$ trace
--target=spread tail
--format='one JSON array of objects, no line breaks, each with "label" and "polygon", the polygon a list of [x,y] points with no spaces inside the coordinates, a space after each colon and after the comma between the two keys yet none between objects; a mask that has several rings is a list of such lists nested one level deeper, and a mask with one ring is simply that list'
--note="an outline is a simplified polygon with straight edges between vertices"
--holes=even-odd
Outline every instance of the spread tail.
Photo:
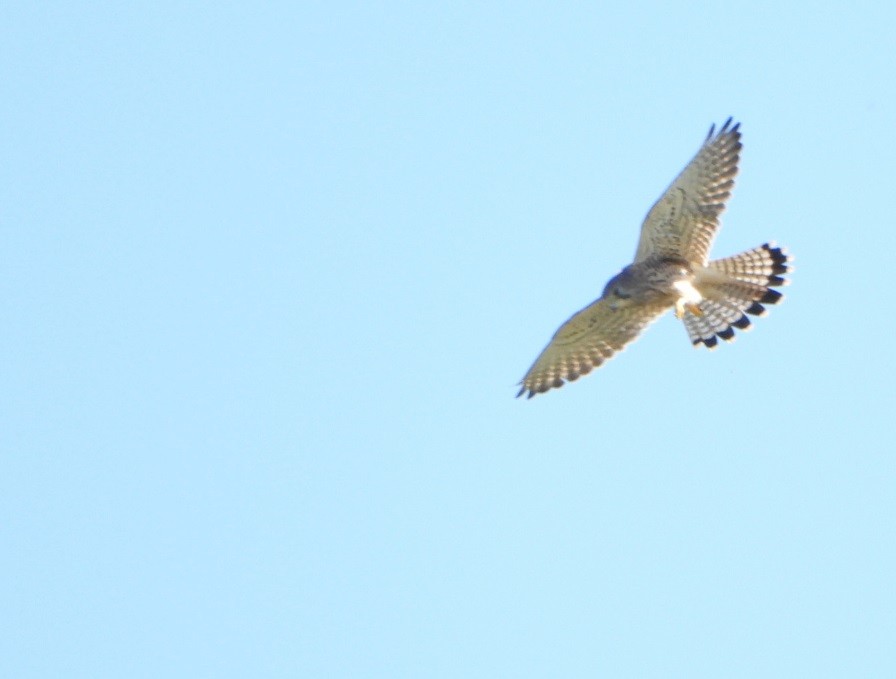
[{"label": "spread tail", "polygon": [[774,288],[783,286],[789,283],[783,276],[792,270],[792,259],[783,249],[767,243],[758,247],[727,258],[712,261],[696,273],[694,285],[704,298],[698,303],[699,315],[689,312],[684,315],[683,320],[692,344],[697,345],[702,344],[709,348],[716,347],[719,338],[729,341],[734,339],[736,329],[746,330],[751,324],[748,315],[764,315],[766,305],[777,304],[784,296]]}]

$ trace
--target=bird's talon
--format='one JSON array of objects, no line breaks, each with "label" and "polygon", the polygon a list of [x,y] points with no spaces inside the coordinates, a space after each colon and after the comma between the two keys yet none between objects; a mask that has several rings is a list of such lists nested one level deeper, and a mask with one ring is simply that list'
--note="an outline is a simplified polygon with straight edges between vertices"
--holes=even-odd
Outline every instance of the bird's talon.
[{"label": "bird's talon", "polygon": [[703,312],[697,303],[691,302],[686,302],[683,300],[677,300],[675,307],[675,314],[678,319],[682,319],[687,311],[695,316],[699,317],[703,315]]}]

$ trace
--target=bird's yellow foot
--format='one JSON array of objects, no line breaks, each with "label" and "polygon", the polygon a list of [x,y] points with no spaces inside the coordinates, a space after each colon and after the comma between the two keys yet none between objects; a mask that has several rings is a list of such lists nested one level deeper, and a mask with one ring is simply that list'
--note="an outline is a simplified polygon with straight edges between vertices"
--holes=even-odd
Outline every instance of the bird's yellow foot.
[{"label": "bird's yellow foot", "polygon": [[678,319],[683,318],[685,312],[689,312],[695,316],[699,317],[703,315],[703,312],[696,302],[689,302],[683,299],[679,299],[676,303],[675,308],[675,314]]}]

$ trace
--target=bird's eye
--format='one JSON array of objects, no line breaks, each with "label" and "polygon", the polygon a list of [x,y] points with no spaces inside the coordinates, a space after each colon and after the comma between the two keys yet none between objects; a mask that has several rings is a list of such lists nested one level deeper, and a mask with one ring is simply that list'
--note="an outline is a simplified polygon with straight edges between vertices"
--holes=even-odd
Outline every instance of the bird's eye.
[{"label": "bird's eye", "polygon": [[614,295],[622,299],[626,299],[630,297],[631,295],[625,292],[624,292],[621,288],[617,287],[613,290]]}]

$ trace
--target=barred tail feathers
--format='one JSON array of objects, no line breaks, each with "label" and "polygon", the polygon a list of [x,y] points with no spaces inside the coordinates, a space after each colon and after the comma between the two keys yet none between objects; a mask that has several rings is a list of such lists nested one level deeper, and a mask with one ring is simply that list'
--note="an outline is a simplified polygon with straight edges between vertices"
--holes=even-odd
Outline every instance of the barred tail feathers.
[{"label": "barred tail feathers", "polygon": [[774,287],[788,284],[782,275],[791,271],[790,263],[793,259],[784,250],[773,243],[767,243],[760,246],[733,256],[709,262],[707,268],[724,274],[739,281],[770,287]]},{"label": "barred tail feathers", "polygon": [[734,338],[736,329],[746,330],[752,325],[748,315],[764,315],[766,305],[777,304],[784,296],[774,288],[789,284],[783,275],[793,270],[789,263],[793,260],[785,251],[772,244],[767,243],[754,249],[726,258],[709,262],[706,267],[696,273],[694,285],[704,298],[698,304],[701,316],[687,311],[683,320],[692,344],[715,348],[719,338],[731,342]]}]

